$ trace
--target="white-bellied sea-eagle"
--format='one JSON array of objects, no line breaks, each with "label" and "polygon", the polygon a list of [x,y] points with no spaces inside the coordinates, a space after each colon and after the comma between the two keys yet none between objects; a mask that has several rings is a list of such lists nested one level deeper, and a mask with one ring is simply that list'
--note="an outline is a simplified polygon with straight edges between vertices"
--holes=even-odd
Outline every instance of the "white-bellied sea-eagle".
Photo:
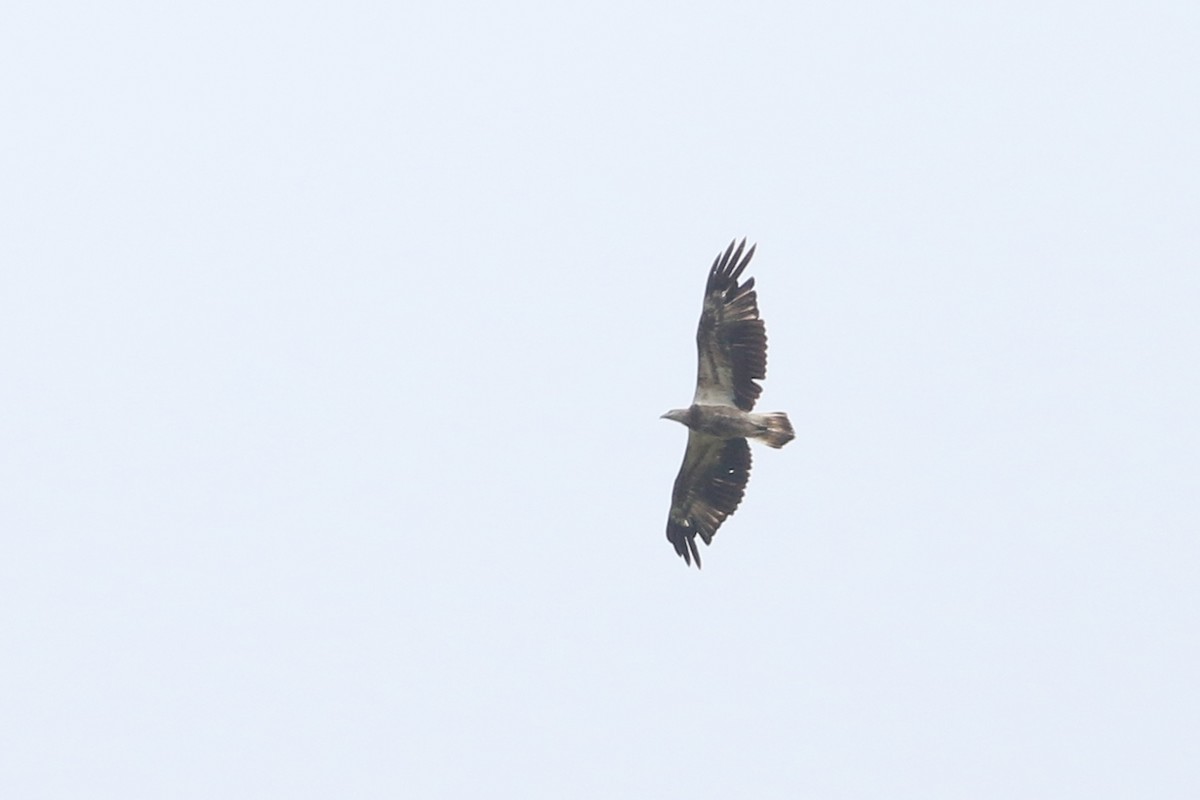
[{"label": "white-bellied sea-eagle", "polygon": [[762,388],[756,381],[765,379],[767,342],[764,323],[759,317],[753,277],[740,284],[738,280],[755,252],[754,245],[746,252],[744,240],[731,242],[726,252],[718,255],[709,272],[702,313],[697,331],[698,379],[691,407],[669,411],[662,417],[682,423],[689,428],[687,447],[674,487],[667,526],[667,538],[687,563],[702,566],[696,540],[697,536],[709,545],[719,526],[735,511],[743,497],[752,464],[748,439],[756,439],[778,449],[795,437],[786,413],[751,414]]}]

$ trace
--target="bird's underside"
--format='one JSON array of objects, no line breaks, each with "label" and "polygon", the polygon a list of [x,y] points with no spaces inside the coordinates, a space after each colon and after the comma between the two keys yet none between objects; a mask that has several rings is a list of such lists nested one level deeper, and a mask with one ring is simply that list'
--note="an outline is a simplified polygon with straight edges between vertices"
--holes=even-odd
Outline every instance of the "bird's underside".
[{"label": "bird's underside", "polygon": [[755,414],[751,412],[762,390],[758,383],[766,374],[766,339],[763,321],[759,318],[754,280],[737,281],[754,254],[754,246],[743,255],[745,240],[733,244],[714,261],[707,281],[703,310],[697,332],[698,360],[697,386],[692,406],[662,415],[689,427],[688,446],[673,491],[666,536],[686,562],[701,567],[696,537],[709,545],[719,526],[736,510],[744,495],[752,462],[748,439],[757,439],[777,449],[795,437],[786,413]]}]

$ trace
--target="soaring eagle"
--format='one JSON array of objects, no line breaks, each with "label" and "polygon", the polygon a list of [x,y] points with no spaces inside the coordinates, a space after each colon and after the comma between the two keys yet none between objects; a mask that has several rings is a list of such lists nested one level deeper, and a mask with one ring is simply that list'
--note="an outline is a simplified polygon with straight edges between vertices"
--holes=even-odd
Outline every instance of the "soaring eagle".
[{"label": "soaring eagle", "polygon": [[747,439],[757,439],[776,449],[794,439],[794,431],[786,413],[751,414],[762,389],[756,381],[765,378],[767,346],[764,323],[759,317],[753,277],[740,284],[738,280],[755,252],[755,245],[745,252],[745,240],[732,242],[715,260],[709,273],[697,335],[698,355],[698,379],[691,407],[669,411],[661,417],[682,423],[689,428],[687,448],[674,486],[666,536],[686,562],[702,566],[695,539],[698,535],[707,546],[724,520],[735,511],[743,497],[751,466],[751,454]]}]

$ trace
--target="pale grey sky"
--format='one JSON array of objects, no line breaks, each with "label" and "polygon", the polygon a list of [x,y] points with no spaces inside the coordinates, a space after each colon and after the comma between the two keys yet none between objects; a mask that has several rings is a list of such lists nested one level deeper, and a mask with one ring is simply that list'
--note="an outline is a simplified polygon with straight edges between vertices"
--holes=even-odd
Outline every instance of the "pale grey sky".
[{"label": "pale grey sky", "polygon": [[[1179,798],[1200,796],[1200,320],[1200,8],[1193,3],[824,4],[142,3],[19,4],[0,14],[0,543],[0,796],[18,798],[504,797],[541,798]],[[758,448],[746,501],[704,553],[704,572],[686,569],[665,538],[665,515],[686,432],[658,415],[692,398],[695,328],[708,263],[734,236],[759,243],[753,266],[771,346],[762,409],[789,411],[799,437],[781,452]]]}]

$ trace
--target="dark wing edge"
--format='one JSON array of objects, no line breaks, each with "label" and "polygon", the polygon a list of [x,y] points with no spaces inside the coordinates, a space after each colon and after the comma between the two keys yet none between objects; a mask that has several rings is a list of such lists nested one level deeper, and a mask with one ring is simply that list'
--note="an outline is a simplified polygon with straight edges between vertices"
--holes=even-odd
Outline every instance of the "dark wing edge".
[{"label": "dark wing edge", "polygon": [[752,410],[762,391],[761,386],[755,381],[765,379],[767,342],[764,323],[759,317],[753,277],[740,284],[739,279],[755,252],[756,244],[745,250],[746,238],[739,243],[735,239],[724,252],[715,259],[708,276],[704,305],[697,333],[699,361],[698,379],[695,402],[713,404],[733,404],[745,411]]},{"label": "dark wing edge", "polygon": [[695,431],[689,431],[688,447],[674,486],[667,527],[667,538],[689,566],[695,561],[696,568],[702,568],[696,541],[698,535],[708,546],[724,520],[736,510],[744,495],[752,463],[750,447],[744,438],[723,440]]}]

